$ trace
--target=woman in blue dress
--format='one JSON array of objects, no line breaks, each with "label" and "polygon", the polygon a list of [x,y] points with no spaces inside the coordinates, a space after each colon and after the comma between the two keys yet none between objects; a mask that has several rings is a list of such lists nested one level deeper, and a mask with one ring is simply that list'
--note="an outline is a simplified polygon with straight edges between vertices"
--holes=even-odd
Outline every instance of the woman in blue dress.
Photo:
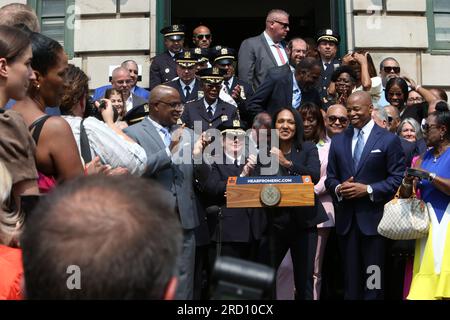
[{"label": "woman in blue dress", "polygon": [[417,182],[422,198],[427,204],[430,221],[430,227],[428,236],[417,240],[412,281],[408,299],[417,300],[450,299],[450,233],[448,229],[450,221],[450,112],[446,110],[437,110],[428,117],[423,129],[429,150],[416,162],[416,168],[425,172],[429,179],[422,179],[418,182],[410,176],[405,177],[402,184],[401,193],[403,197],[411,195],[413,182]]}]

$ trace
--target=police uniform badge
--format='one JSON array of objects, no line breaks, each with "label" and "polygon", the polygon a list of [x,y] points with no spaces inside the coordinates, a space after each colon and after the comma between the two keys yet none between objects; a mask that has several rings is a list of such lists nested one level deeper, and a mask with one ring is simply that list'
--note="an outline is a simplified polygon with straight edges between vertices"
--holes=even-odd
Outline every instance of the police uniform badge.
[{"label": "police uniform badge", "polygon": [[191,57],[191,52],[187,51],[185,51],[185,57],[186,59],[190,59]]},{"label": "police uniform badge", "polygon": [[222,115],[221,117],[221,121],[224,122],[228,121],[228,116],[226,115]]},{"label": "police uniform badge", "polygon": [[173,25],[173,31],[179,31],[179,26],[177,25]]},{"label": "police uniform badge", "polygon": [[219,68],[217,67],[213,67],[212,72],[213,75],[219,75]]},{"label": "police uniform badge", "polygon": [[228,53],[228,52],[227,48],[222,48],[221,51],[221,55],[227,55]]},{"label": "police uniform badge", "polygon": [[233,127],[240,127],[240,121],[238,120],[234,120],[233,123]]}]

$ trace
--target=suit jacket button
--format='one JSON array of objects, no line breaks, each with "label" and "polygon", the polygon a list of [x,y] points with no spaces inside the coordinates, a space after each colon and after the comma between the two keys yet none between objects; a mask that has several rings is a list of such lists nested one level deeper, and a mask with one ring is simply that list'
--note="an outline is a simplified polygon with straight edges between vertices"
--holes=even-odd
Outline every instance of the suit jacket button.
[{"label": "suit jacket button", "polygon": [[209,123],[210,128],[212,125],[212,123]]}]

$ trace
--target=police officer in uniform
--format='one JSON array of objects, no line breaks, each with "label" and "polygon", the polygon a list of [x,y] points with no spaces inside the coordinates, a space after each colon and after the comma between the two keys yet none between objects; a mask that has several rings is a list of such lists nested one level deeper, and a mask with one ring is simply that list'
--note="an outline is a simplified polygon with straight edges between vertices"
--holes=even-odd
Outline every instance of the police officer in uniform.
[{"label": "police officer in uniform", "polygon": [[236,51],[231,48],[216,46],[213,50],[212,54],[214,57],[214,65],[226,72],[224,75],[223,89],[233,98],[236,103],[243,126],[248,128],[247,124],[252,122],[247,114],[245,104],[247,99],[253,95],[254,91],[251,85],[244,81],[239,79],[235,74],[236,64]]},{"label": "police officer in uniform", "polygon": [[221,125],[228,123],[232,123],[233,120],[239,120],[239,116],[236,107],[220,99],[219,94],[222,87],[223,78],[224,74],[224,70],[214,67],[201,70],[197,74],[202,83],[201,87],[204,95],[201,99],[186,104],[181,119],[189,128],[194,129],[194,122],[199,121],[201,122],[202,131],[213,128],[217,129]]},{"label": "police officer in uniform", "polygon": [[176,71],[178,76],[179,77],[175,79],[166,83],[165,84],[174,88],[179,91],[182,102],[185,103],[197,100],[198,98],[198,92],[200,88],[199,80],[196,79],[197,67],[201,56],[197,54],[192,50],[186,50],[175,55],[176,63],[177,64]]},{"label": "police officer in uniform", "polygon": [[323,102],[327,95],[327,90],[329,85],[331,81],[331,77],[333,73],[341,64],[341,60],[336,57],[337,51],[338,46],[340,41],[340,37],[337,33],[330,29],[325,29],[318,32],[316,40],[317,44],[317,48],[323,68],[320,76],[319,85],[318,89],[320,97]]},{"label": "police officer in uniform", "polygon": [[185,36],[185,29],[184,25],[172,25],[159,30],[164,36],[164,43],[167,50],[165,52],[155,56],[150,67],[150,91],[156,86],[172,80],[177,76],[176,71],[175,54],[183,51],[184,40]]}]

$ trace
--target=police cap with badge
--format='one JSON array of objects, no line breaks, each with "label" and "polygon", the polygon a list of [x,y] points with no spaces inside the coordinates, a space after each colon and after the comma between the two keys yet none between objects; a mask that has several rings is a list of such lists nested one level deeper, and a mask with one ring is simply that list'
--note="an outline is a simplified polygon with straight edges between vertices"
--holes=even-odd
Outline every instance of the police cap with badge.
[{"label": "police cap with badge", "polygon": [[338,45],[340,41],[340,37],[338,33],[335,32],[331,29],[321,29],[317,34],[316,41],[318,45],[321,41],[335,42],[337,46]]},{"label": "police cap with badge", "polygon": [[169,39],[173,41],[179,41],[184,39],[185,35],[185,26],[183,25],[173,25],[162,28],[160,31],[161,34],[163,34],[165,39]]},{"label": "police cap with badge", "polygon": [[234,120],[232,121],[224,122],[218,126],[218,130],[220,131],[222,135],[227,135],[225,136],[230,137],[245,136],[246,134],[245,128],[240,120]]},{"label": "police cap with badge", "polygon": [[197,76],[201,79],[203,83],[212,84],[220,84],[223,82],[226,71],[221,69],[217,67],[211,67],[213,68],[208,68],[200,70],[197,74]]},{"label": "police cap with badge", "polygon": [[175,59],[176,63],[182,67],[186,68],[190,68],[196,65],[199,61],[201,57],[199,54],[195,53],[195,51],[193,50],[185,50],[185,51],[175,54]]},{"label": "police cap with badge", "polygon": [[144,103],[142,104],[134,107],[126,113],[123,119],[123,121],[127,122],[127,124],[132,125],[137,123],[141,121],[147,116],[149,115],[149,105],[148,103]]},{"label": "police cap with badge", "polygon": [[213,52],[214,58],[214,65],[218,64],[221,65],[226,65],[233,64],[236,60],[236,52],[234,49],[225,47],[218,46],[216,47],[215,47]]}]

